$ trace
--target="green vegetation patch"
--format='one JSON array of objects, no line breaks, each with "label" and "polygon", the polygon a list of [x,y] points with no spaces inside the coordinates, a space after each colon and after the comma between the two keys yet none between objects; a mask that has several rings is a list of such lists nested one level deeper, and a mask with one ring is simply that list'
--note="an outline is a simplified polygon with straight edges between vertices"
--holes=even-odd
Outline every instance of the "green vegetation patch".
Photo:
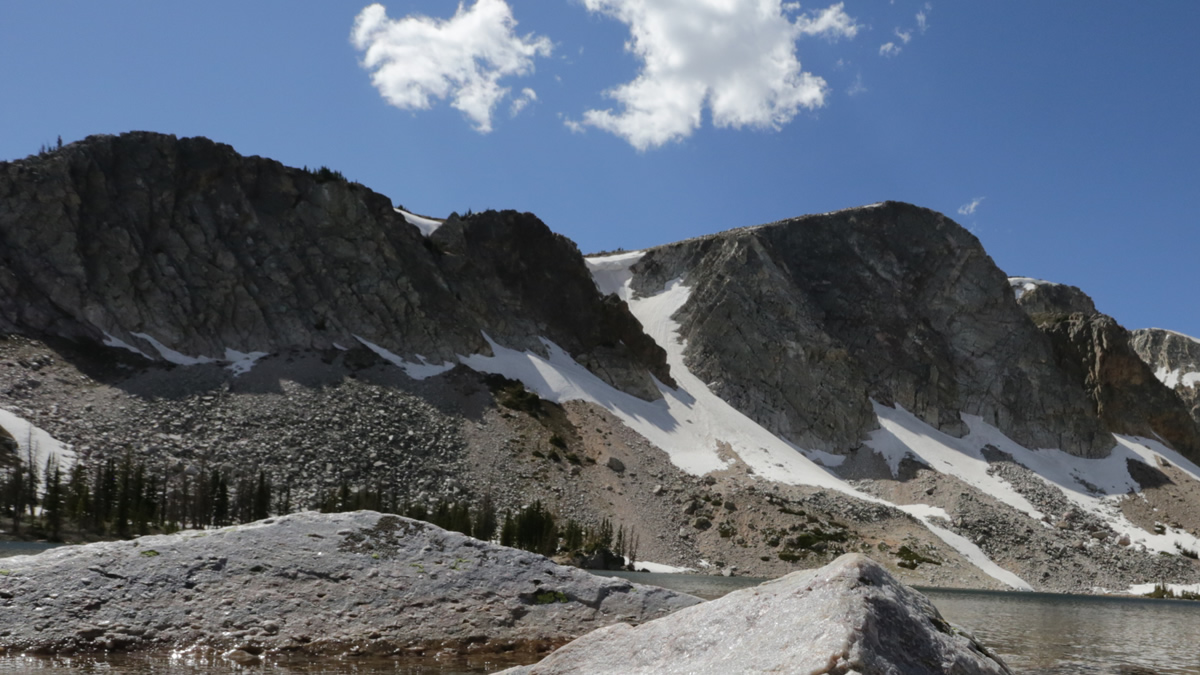
[{"label": "green vegetation patch", "polygon": [[558,603],[565,603],[569,602],[568,598],[565,593],[558,591],[546,591],[535,594],[534,599],[535,603],[539,605],[544,605]]},{"label": "green vegetation patch", "polygon": [[157,551],[152,549],[148,549],[141,552],[140,555],[144,557],[156,557],[161,554]]},{"label": "green vegetation patch", "polygon": [[941,561],[925,556],[915,551],[906,545],[902,545],[898,550],[897,554],[900,559],[897,565],[903,568],[912,570],[917,568],[920,564],[927,563],[937,565],[942,565]]}]

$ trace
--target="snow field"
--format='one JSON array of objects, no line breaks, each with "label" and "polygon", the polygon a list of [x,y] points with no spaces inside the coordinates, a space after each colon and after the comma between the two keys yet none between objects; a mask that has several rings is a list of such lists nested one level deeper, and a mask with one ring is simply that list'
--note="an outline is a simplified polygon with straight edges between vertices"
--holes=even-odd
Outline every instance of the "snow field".
[{"label": "snow field", "polygon": [[443,221],[420,216],[410,213],[399,208],[393,209],[403,216],[407,222],[417,227],[425,237],[429,236],[439,227],[443,224]]},{"label": "snow field", "polygon": [[59,467],[65,474],[75,464],[76,454],[70,446],[59,441],[43,430],[14,413],[0,408],[0,426],[12,434],[18,444],[22,461],[27,461],[32,453],[33,464],[39,472],[44,471],[50,456],[54,456]]}]

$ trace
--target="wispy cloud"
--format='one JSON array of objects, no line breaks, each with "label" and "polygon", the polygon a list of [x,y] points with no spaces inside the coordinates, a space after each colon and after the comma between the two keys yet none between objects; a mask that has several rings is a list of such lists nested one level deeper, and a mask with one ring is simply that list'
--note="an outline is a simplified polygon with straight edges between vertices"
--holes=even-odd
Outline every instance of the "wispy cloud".
[{"label": "wispy cloud", "polygon": [[846,94],[850,96],[855,96],[867,92],[868,90],[863,83],[861,73],[857,73],[854,82],[846,89]]},{"label": "wispy cloud", "polygon": [[537,93],[531,88],[523,88],[520,95],[513,100],[510,109],[511,116],[515,116],[519,114],[532,102],[537,101]]},{"label": "wispy cloud", "polygon": [[912,38],[912,31],[904,32],[898,27],[894,29],[894,33],[904,44],[908,44]]},{"label": "wispy cloud", "polygon": [[[553,45],[547,37],[516,35],[517,22],[505,0],[477,0],[469,9],[460,3],[453,18],[442,20],[416,15],[390,20],[383,5],[373,3],[358,14],[351,35],[352,44],[364,53],[361,66],[371,72],[371,81],[388,103],[400,109],[429,110],[436,101],[451,98],[452,106],[463,112],[480,133],[492,131],[492,111],[508,95],[509,89],[498,84],[505,77],[526,75],[533,71],[535,58],[549,56]],[[513,103],[516,113],[534,97],[524,96]]]},{"label": "wispy cloud", "polygon": [[965,216],[969,215],[973,215],[986,197],[978,197],[958,208],[957,213]]},{"label": "wispy cloud", "polygon": [[802,110],[823,107],[829,89],[825,79],[803,70],[796,54],[796,41],[805,35],[834,39],[855,37],[860,27],[839,2],[815,13],[795,15],[800,5],[779,0],[724,0],[720,2],[682,2],[678,0],[583,0],[586,9],[612,17],[628,25],[632,36],[626,46],[643,64],[636,79],[605,92],[620,109],[587,110],[581,122],[617,135],[641,151],[686,138],[700,126],[704,109],[709,108],[714,125],[721,127],[780,128]]},{"label": "wispy cloud", "polygon": [[887,58],[891,58],[897,56],[902,50],[902,48],[898,46],[893,42],[888,42],[880,46],[879,50],[879,54]]}]

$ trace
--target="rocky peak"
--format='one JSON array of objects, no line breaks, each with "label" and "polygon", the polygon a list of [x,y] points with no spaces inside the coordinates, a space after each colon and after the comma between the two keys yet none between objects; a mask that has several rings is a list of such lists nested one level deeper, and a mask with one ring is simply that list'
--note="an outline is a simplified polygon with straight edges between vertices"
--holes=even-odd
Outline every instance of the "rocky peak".
[{"label": "rocky peak", "polygon": [[1130,344],[1139,357],[1153,369],[1156,377],[1175,392],[1186,404],[1193,419],[1200,425],[1200,340],[1186,335],[1163,329],[1152,328],[1133,331]]},{"label": "rocky peak", "polygon": [[725,399],[773,431],[802,446],[838,450],[854,448],[876,424],[870,401],[902,406],[948,434],[966,433],[960,412],[978,415],[1027,447],[1058,447],[1083,456],[1104,456],[1112,445],[1090,408],[1084,391],[1054,366],[1052,346],[1016,304],[1007,280],[972,234],[940,213],[902,203],[887,203],[735,230],[652,249],[633,267],[635,292],[654,293],[670,280],[682,277],[692,294],[677,316],[687,345],[687,365]]},{"label": "rocky peak", "polygon": [[1013,289],[1018,302],[1026,312],[1035,317],[1043,315],[1067,315],[1079,313],[1089,315],[1098,313],[1092,299],[1078,287],[1024,277],[1010,277],[1009,282]]},{"label": "rocky peak", "polygon": [[240,156],[229,146],[202,139],[138,132],[114,136],[95,136],[48,154],[0,165],[0,331],[126,344],[153,359],[169,355],[154,342],[179,354],[220,360],[230,349],[243,353],[359,346],[359,337],[411,361],[454,362],[457,355],[489,351],[485,335],[517,349],[543,349],[540,337],[554,341],[615,386],[645,397],[658,396],[649,374],[670,382],[664,356],[623,306],[596,291],[577,248],[531,214],[491,212],[449,221],[428,239],[393,208],[391,200],[333,172],[294,169],[265,158]]}]

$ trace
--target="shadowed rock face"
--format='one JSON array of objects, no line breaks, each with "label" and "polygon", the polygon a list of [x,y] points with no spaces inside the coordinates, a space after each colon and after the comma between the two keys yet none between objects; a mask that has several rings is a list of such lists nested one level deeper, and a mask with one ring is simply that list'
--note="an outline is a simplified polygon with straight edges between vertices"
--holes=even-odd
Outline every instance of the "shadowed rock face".
[{"label": "shadowed rock face", "polygon": [[357,346],[356,335],[414,361],[418,353],[435,363],[489,350],[483,332],[507,347],[542,350],[541,337],[553,340],[614,385],[647,398],[659,395],[646,372],[671,382],[663,353],[645,334],[623,304],[599,295],[574,243],[550,231],[532,214],[488,212],[449,222],[428,239],[396,213],[390,200],[357,184],[298,170],[258,157],[241,157],[231,147],[206,140],[140,132],[114,136],[96,136],[46,155],[0,165],[0,331],[101,341],[108,334],[157,357],[154,347],[134,334],[145,333],[184,355],[223,358],[226,348],[244,352]]},{"label": "shadowed rock face", "polygon": [[1175,392],[1185,403],[1192,418],[1200,425],[1200,341],[1188,336],[1162,329],[1143,329],[1132,332],[1131,346],[1137,353]]},{"label": "shadowed rock face", "polygon": [[1162,438],[1177,450],[1194,459],[1200,459],[1200,428],[1177,393],[1163,385],[1137,351],[1135,338],[1111,317],[1096,311],[1092,299],[1076,287],[1044,282],[1021,294],[1017,301],[1051,340],[1057,363],[1061,370],[1086,391],[1095,414],[1107,430],[1113,433]]},{"label": "shadowed rock face", "polygon": [[635,628],[618,623],[582,636],[537,664],[503,671],[512,675],[550,675],[572,673],[806,673],[836,675],[855,673],[904,673],[910,675],[1004,675],[1010,669],[972,639],[953,630],[924,596],[898,583],[880,565],[858,554],[849,554],[820,569],[799,572],[692,607]]},{"label": "shadowed rock face", "polygon": [[959,413],[977,414],[1026,447],[1058,447],[1081,456],[1103,456],[1113,445],[1093,414],[1083,390],[1055,366],[1052,346],[1016,304],[1007,280],[972,234],[939,213],[905,204],[889,203],[737,230],[651,249],[634,268],[636,292],[655,293],[669,280],[682,277],[692,294],[677,316],[687,343],[687,364],[721,396],[767,428],[803,446],[845,451],[856,446],[876,424],[869,400],[903,406],[942,431],[958,435],[967,432]]}]

